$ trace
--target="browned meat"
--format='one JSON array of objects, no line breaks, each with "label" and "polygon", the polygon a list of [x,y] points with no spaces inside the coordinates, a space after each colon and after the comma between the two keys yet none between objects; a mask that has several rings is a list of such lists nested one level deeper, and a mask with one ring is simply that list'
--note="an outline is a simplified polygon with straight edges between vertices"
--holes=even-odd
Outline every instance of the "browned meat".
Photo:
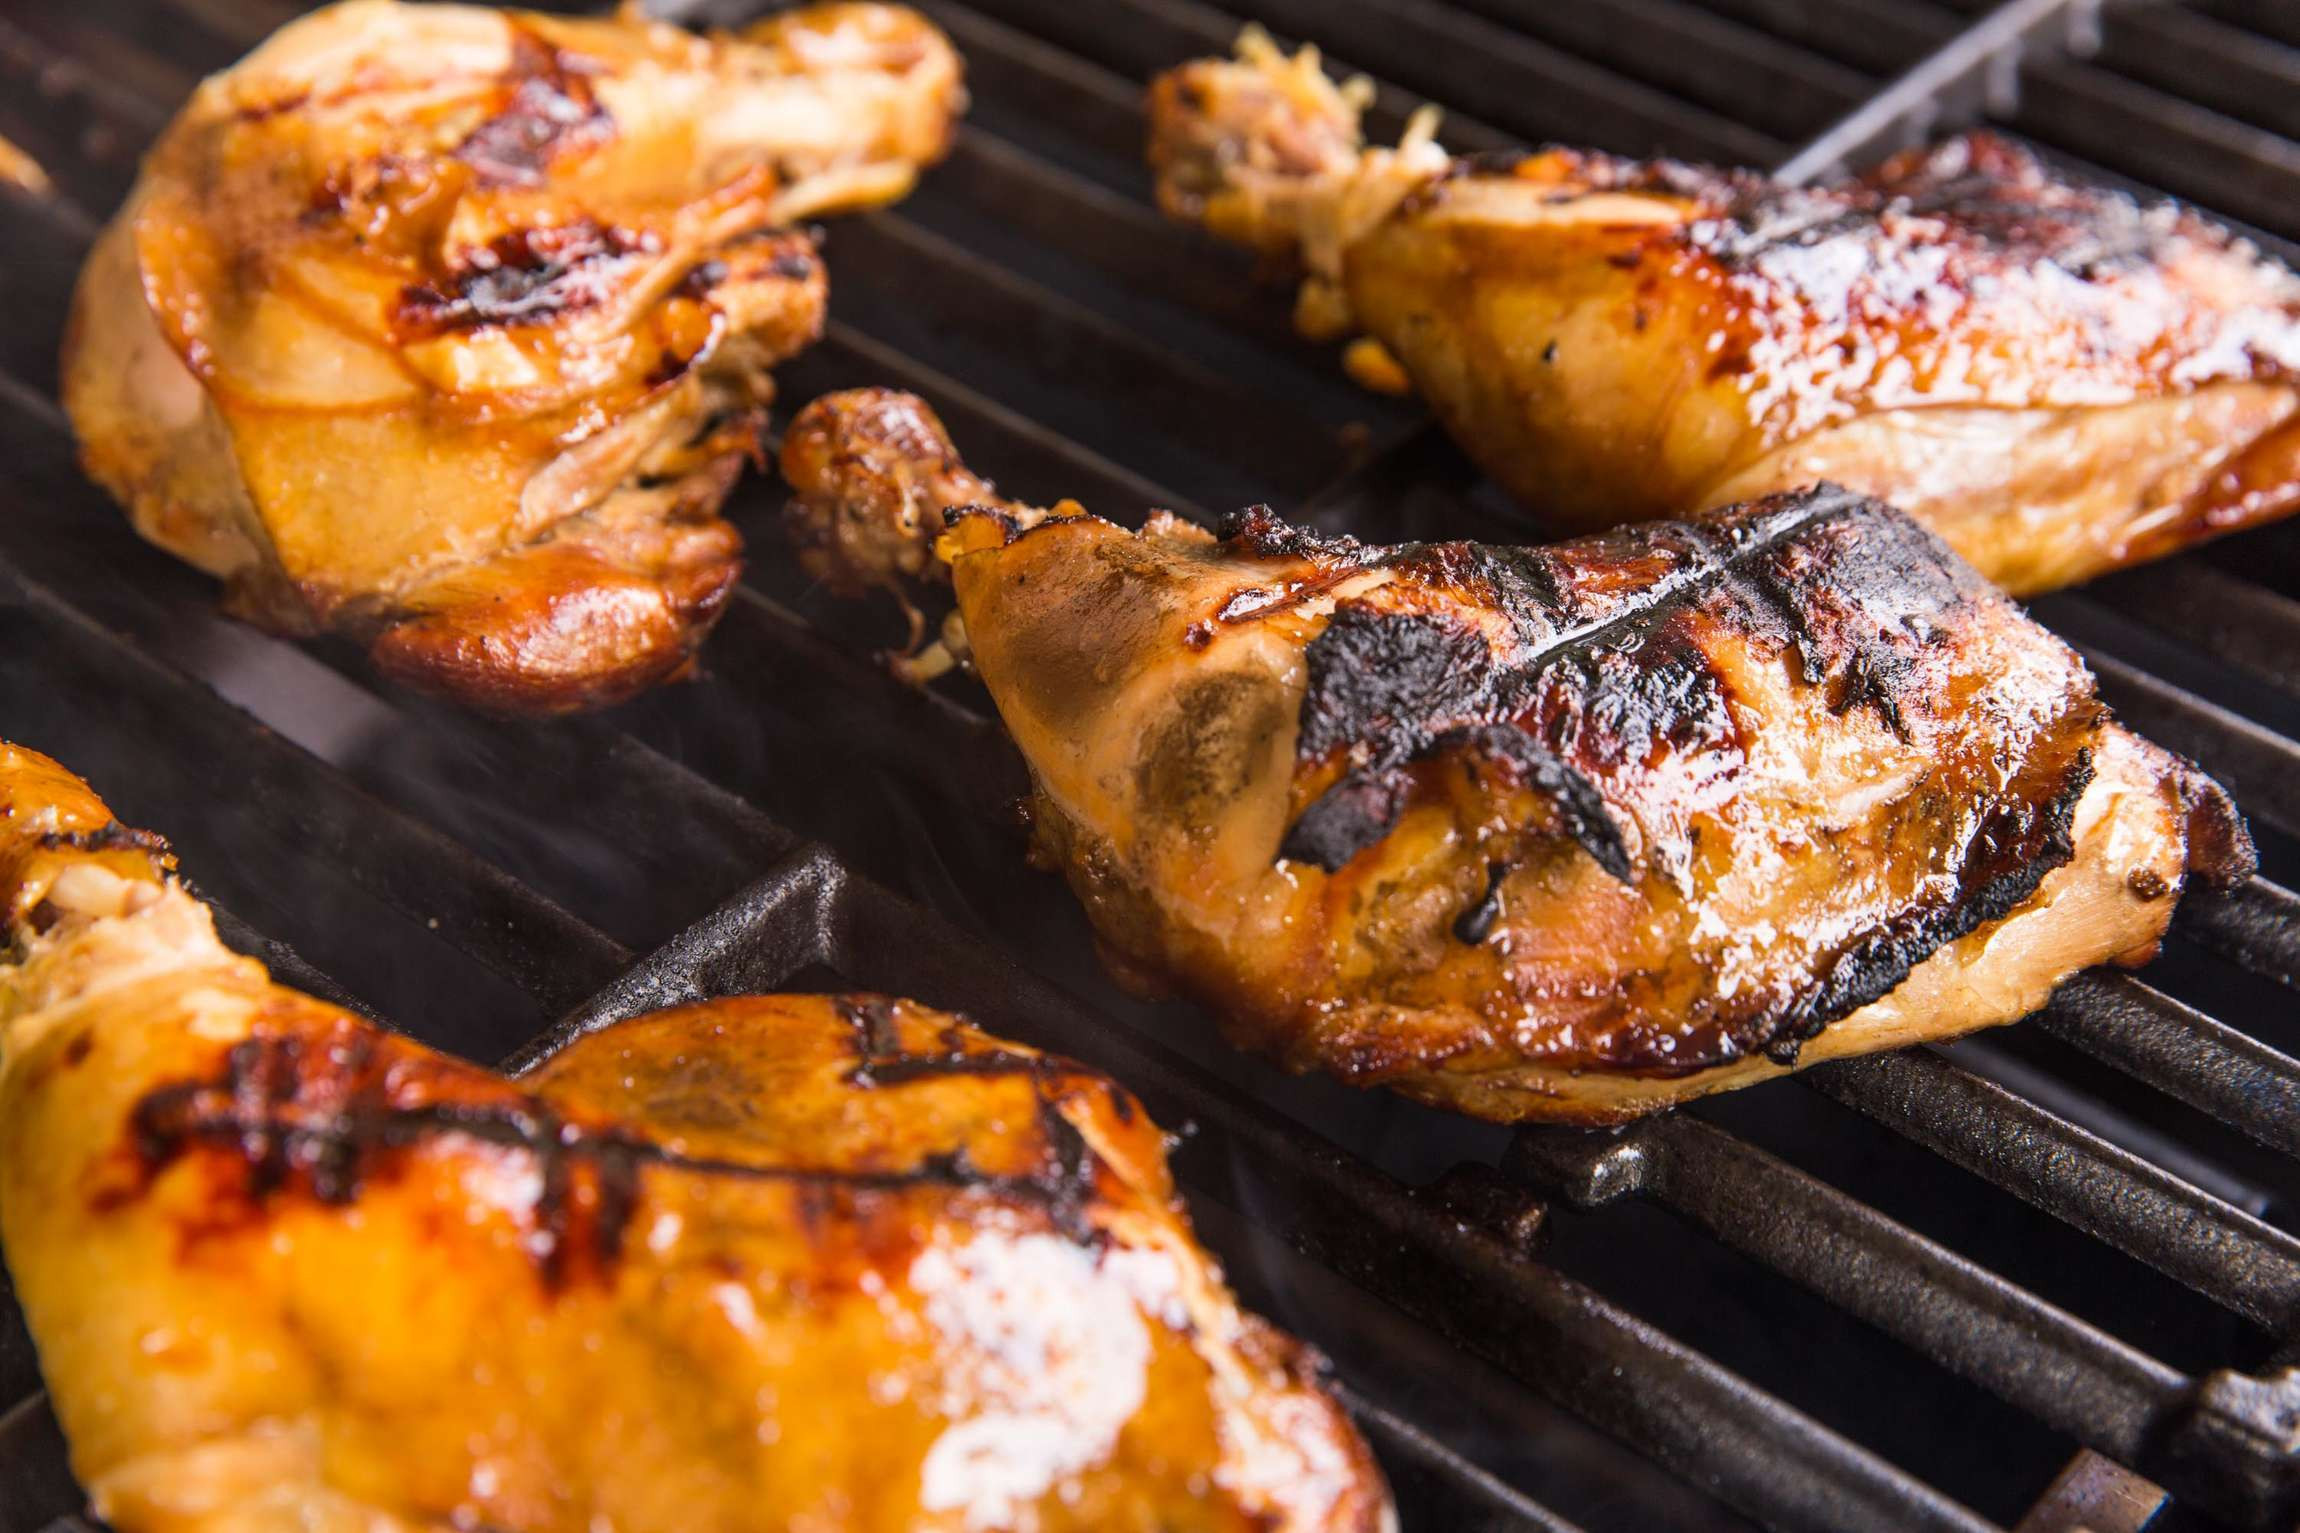
[{"label": "browned meat", "polygon": [[896,6],[836,3],[783,14],[735,36],[698,37],[627,11],[610,20],[351,0],[291,24],[235,67],[205,82],[164,134],[82,275],[65,355],[65,397],[92,473],[122,500],[144,536],[226,581],[234,610],[282,632],[348,632],[397,678],[499,711],[557,712],[617,701],[686,667],[740,573],[740,538],[716,511],[756,442],[774,365],[820,333],[826,288],[812,239],[778,228],[815,213],[892,199],[944,148],[961,96],[957,58],[934,27]]},{"label": "browned meat", "polygon": [[1368,1533],[1391,1526],[1380,1473],[1300,1345],[1238,1308],[1178,1206],[1157,1125],[1113,1081],[909,1002],[862,996],[754,996],[663,1010],[589,1036],[519,1082],[450,1058],[268,980],[261,965],[226,951],[155,838],[122,828],[85,786],[46,757],[0,745],[0,1238],[80,1480],[119,1533],[741,1533],[764,1529]]},{"label": "browned meat", "polygon": [[1982,134],[1895,159],[1864,178],[1821,188],[1790,188],[1751,174],[1565,150],[1449,161],[1421,123],[1397,151],[1361,147],[1355,99],[1257,36],[1241,44],[1239,61],[1200,60],[1162,77],[1151,90],[1152,158],[1168,213],[1301,265],[1303,326],[1324,336],[1363,331],[1385,346],[1457,441],[1506,488],[1569,531],[1687,513],[1829,479],[1890,501],[1925,523],[1992,579],[2018,594],[2046,590],[2289,514],[2300,502],[2300,278],[2200,216],[2058,179],[2024,150]]},{"label": "browned meat", "polygon": [[794,418],[783,440],[779,469],[794,493],[783,514],[786,532],[803,568],[838,594],[853,596],[875,587],[891,591],[907,606],[916,589],[944,582],[948,573],[933,552],[948,507],[976,504],[1033,520],[1044,513],[1007,500],[960,460],[941,421],[922,399],[892,389],[857,389],[817,398]]},{"label": "browned meat", "polygon": [[1121,976],[1190,993],[1221,1015],[1238,1041],[1284,1060],[1493,1118],[1605,1122],[1821,1060],[1957,1034],[2023,1017],[2078,968],[2150,957],[2188,877],[2226,882],[2250,871],[2250,843],[2218,787],[2110,720],[2082,663],[1922,528],[1879,502],[1830,486],[1539,549],[1447,543],[1384,549],[1306,534],[1257,509],[1216,535],[1162,515],[1135,534],[1098,519],[958,511],[943,541],[974,662],[1032,770],[1039,846],[1071,881]]}]

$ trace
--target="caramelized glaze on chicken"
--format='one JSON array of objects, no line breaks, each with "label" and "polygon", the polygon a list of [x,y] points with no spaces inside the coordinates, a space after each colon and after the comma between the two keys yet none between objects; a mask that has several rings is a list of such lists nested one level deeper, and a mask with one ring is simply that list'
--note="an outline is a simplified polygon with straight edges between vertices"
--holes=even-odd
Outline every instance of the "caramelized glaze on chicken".
[{"label": "caramelized glaze on chicken", "polygon": [[899,7],[839,3],[781,14],[737,36],[698,37],[627,11],[612,20],[351,0],[291,24],[235,67],[205,82],[162,137],[82,276],[66,351],[65,394],[91,472],[125,503],[144,536],[226,581],[234,610],[277,630],[348,632],[394,677],[497,710],[555,712],[616,701],[685,667],[740,573],[740,537],[715,512],[756,442],[772,366],[819,334],[826,289],[813,240],[783,227],[815,213],[891,200],[945,147],[962,96],[957,58],[934,27]]},{"label": "caramelized glaze on chicken", "polygon": [[2150,957],[2188,877],[2224,883],[2250,871],[2251,847],[2225,795],[2192,768],[2113,724],[2081,662],[1916,523],[1874,500],[1829,486],[1531,550],[1455,543],[1379,548],[1291,529],[1259,508],[1215,534],[1160,514],[1138,534],[1086,515],[1023,522],[997,509],[956,509],[943,542],[974,663],[1031,769],[1039,849],[1068,876],[1121,978],[1191,993],[1224,1018],[1236,1040],[1286,1061],[1491,1118],[1611,1121],[1810,1063],[2017,1020],[2078,968]]},{"label": "caramelized glaze on chicken", "polygon": [[1419,122],[1396,151],[1361,147],[1357,99],[1327,82],[1312,53],[1289,59],[1255,36],[1234,61],[1199,60],[1153,85],[1151,158],[1168,213],[1302,266],[1301,320],[1313,334],[1367,333],[1388,350],[1464,450],[1523,502],[1572,531],[1684,513],[1829,479],[1887,499],[1931,527],[1991,579],[2019,594],[2046,590],[2288,514],[2300,503],[2300,278],[2196,214],[2058,180],[2024,150],[1986,135],[1956,139],[1838,185],[1799,189],[1749,174],[1567,150],[1449,161]]},{"label": "caramelized glaze on chicken", "polygon": [[372,1533],[966,1529],[1351,1530],[1389,1526],[1387,1495],[1370,1457],[1298,1344],[1238,1309],[1178,1208],[1157,1126],[1114,1082],[917,1005],[874,997],[755,996],[660,1011],[587,1036],[520,1081],[449,1058],[268,980],[260,964],[227,951],[155,838],[120,827],[88,789],[46,757],[0,746],[0,886],[10,944],[0,975],[0,1238],[78,1474],[98,1514],[123,1533]]}]

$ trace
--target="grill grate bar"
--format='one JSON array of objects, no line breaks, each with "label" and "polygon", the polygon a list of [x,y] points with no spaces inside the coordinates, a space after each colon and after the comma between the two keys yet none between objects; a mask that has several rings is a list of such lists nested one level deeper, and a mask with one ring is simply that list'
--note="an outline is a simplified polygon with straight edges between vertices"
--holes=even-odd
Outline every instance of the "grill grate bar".
[{"label": "grill grate bar", "polygon": [[1559,5],[1543,0],[1452,0],[1455,6],[1786,141],[1801,137],[1854,106],[1876,88],[1874,80],[1805,45],[1756,30],[1682,0],[1612,0],[1605,6]]},{"label": "grill grate bar", "polygon": [[2236,28],[2198,12],[2167,5],[2132,5],[2118,8],[2107,17],[2096,63],[2187,100],[2206,103],[2287,138],[2300,138],[2300,48]]},{"label": "grill grate bar", "polygon": [[1457,101],[1480,118],[1531,141],[1561,138],[1633,154],[1662,153],[1743,163],[1770,163],[1781,153],[1782,138],[1621,77],[1475,16],[1413,0],[1360,0],[1349,7],[1331,7],[1318,0],[1245,0],[1239,8],[1277,32],[1319,39],[1352,56],[1393,60],[1397,83],[1438,100]]},{"label": "grill grate bar", "polygon": [[2256,875],[2240,887],[2226,892],[2194,891],[2185,896],[2177,913],[2174,930],[2229,961],[2291,989],[2300,989],[2300,895]]},{"label": "grill grate bar", "polygon": [[2085,157],[2115,163],[2133,175],[2288,239],[2300,237],[2300,214],[2295,213],[2292,192],[2300,183],[2300,143],[2098,68],[2055,59],[2038,63],[2024,73],[2019,107],[2010,118],[2021,131]]},{"label": "grill grate bar", "polygon": [[[1991,1523],[1581,1285],[1526,1260],[1507,1240],[1447,1215],[1435,1216],[1441,1227],[1405,1244],[1388,1220],[1344,1213],[1345,1225],[1294,1233],[1296,1243],[1454,1340],[1526,1379],[1555,1401],[1771,1527],[1818,1532],[1853,1527],[1979,1532]],[[1398,1267],[1401,1249],[1432,1250],[1436,1259],[1420,1269],[1384,1279],[1381,1269]],[[1636,1389],[1620,1388],[1623,1377],[1635,1377]]]},{"label": "grill grate bar", "polygon": [[2300,1156],[2300,1063],[2127,974],[2095,969],[2068,979],[2033,1022],[2064,1042],[2287,1155]]},{"label": "grill grate bar", "polygon": [[[7,220],[9,243],[5,261],[0,261],[0,303],[17,321],[0,328],[0,375],[22,382],[28,395],[45,405],[54,392],[58,359],[56,341],[61,318],[54,311],[69,292],[82,257],[97,232],[94,223],[74,205],[52,196],[36,198],[0,188],[0,216]],[[49,323],[32,322],[35,315],[49,315]],[[0,135],[9,126],[0,119]]]},{"label": "grill grate bar", "polygon": [[1504,1166],[1586,1209],[1632,1196],[1649,1196],[1710,1234],[2058,1429],[2128,1463],[2146,1462],[2155,1432],[2181,1407],[2190,1383],[2183,1375],[1721,1128],[1680,1112],[1617,1133],[1537,1129],[1519,1134]]},{"label": "grill grate bar", "polygon": [[1163,217],[1139,198],[1127,197],[1043,160],[1017,144],[981,130],[966,129],[951,157],[936,168],[931,199],[964,203],[972,214],[998,219],[1043,246],[1063,250],[1135,285],[1169,295],[1193,310],[1315,366],[1313,386],[1336,387],[1327,351],[1300,340],[1281,308],[1270,304],[1266,290],[1243,278],[1235,263],[1207,261],[1207,240]]},{"label": "grill grate bar", "polygon": [[1444,1482],[1448,1494],[1457,1499],[1475,1499],[1482,1517],[1459,1527],[1461,1533],[1581,1533],[1574,1525],[1520,1493],[1397,1414],[1380,1406],[1339,1380],[1332,1387],[1335,1396],[1365,1431],[1401,1499],[1414,1500],[1418,1486],[1397,1483],[1407,1475],[1433,1477]]},{"label": "grill grate bar", "polygon": [[0,101],[0,130],[41,164],[56,188],[69,188],[85,209],[114,206],[124,199],[134,176],[136,156],[165,119],[149,120],[149,102],[142,113],[123,110],[130,98],[119,89],[102,87],[75,63],[52,73],[41,61],[51,56],[37,39],[0,17],[0,77],[11,89]]},{"label": "grill grate bar", "polygon": [[[1159,476],[1225,484],[1242,503],[1262,484],[1276,482],[1301,494],[1330,476],[1338,452],[1332,434],[1245,383],[1121,327],[1085,305],[1022,277],[897,214],[875,213],[841,221],[829,235],[829,261],[844,280],[842,310],[852,323],[900,349],[931,356],[958,340],[1009,379],[1014,392],[1044,399],[1043,417],[1066,436],[1114,445],[1124,442],[1168,465]],[[921,270],[938,274],[931,284],[914,280]]]},{"label": "grill grate bar", "polygon": [[2139,734],[2195,760],[2227,787],[2248,813],[2289,834],[2300,834],[2300,744],[2091,645],[2074,645],[2099,680],[2101,692],[2123,723]]},{"label": "grill grate bar", "polygon": [[2145,1263],[2214,1302],[2281,1335],[2300,1330],[2300,1241],[1928,1049],[1818,1065],[1797,1077],[1802,1083],[2028,1203]]},{"label": "grill grate bar", "polygon": [[2295,15],[2286,0],[2202,0],[2200,8],[2211,15],[2230,24],[2300,48],[2300,15]]},{"label": "grill grate bar", "polygon": [[1872,75],[1891,76],[1946,42],[1961,27],[1958,18],[1922,0],[1699,0],[1703,8],[1787,39]]},{"label": "grill grate bar", "polygon": [[2057,35],[2066,39],[2087,11],[2072,0],[2010,0],[1957,34],[1809,142],[1778,167],[1779,178],[1797,183],[1824,178],[1915,144],[1986,107],[2010,106],[2023,49]]},{"label": "grill grate bar", "polygon": [[2110,577],[2090,587],[2091,593],[2114,605],[2116,612],[2176,637],[2204,653],[2300,696],[2300,602],[2195,557],[2183,557]]},{"label": "grill grate bar", "polygon": [[1126,174],[1125,185],[1137,186],[1144,133],[1140,86],[1086,59],[953,0],[926,0],[918,7],[948,33],[961,52],[979,106],[995,111],[1012,108],[1028,112],[1033,122],[1059,129],[1063,137],[1081,139]]},{"label": "grill grate bar", "polygon": [[[1190,0],[1107,0],[1088,8],[1061,0],[974,0],[975,8],[1054,43],[1140,85],[1166,69],[1201,55],[1227,55],[1243,24],[1239,17]],[[1424,98],[1377,79],[1377,94],[1366,120],[1370,135],[1393,137]],[[1448,110],[1445,134],[1449,144],[1471,151],[1507,147],[1514,142],[1512,135],[1473,118]],[[1361,71],[1329,59],[1330,72],[1353,74]],[[1396,52],[1392,45],[1374,51],[1385,58]]]},{"label": "grill grate bar", "polygon": [[365,794],[310,754],[280,738],[187,678],[113,635],[22,573],[0,563],[0,597],[52,639],[59,684],[73,672],[110,706],[144,723],[153,739],[167,741],[178,777],[218,804],[252,800],[292,807],[279,828],[314,863],[343,869],[352,882],[554,1010],[588,994],[629,962],[628,950],[442,834]]}]

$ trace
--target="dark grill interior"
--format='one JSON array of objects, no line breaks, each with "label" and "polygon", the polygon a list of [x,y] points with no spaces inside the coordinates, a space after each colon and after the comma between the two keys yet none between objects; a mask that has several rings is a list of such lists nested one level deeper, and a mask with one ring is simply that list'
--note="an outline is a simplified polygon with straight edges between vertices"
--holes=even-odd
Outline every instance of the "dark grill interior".
[{"label": "dark grill interior", "polygon": [[[0,730],[83,771],[127,819],[168,833],[192,875],[284,976],[477,1059],[528,1058],[568,1031],[697,994],[830,985],[908,993],[1112,1071],[1189,1137],[1176,1156],[1199,1226],[1249,1301],[1329,1351],[1397,1486],[1408,1528],[2288,1528],[2300,1510],[2300,1013],[2300,562],[2300,528],[2275,529],[2037,604],[2085,652],[2125,720],[2228,782],[2261,836],[2265,874],[2231,897],[2194,898],[2157,966],[2078,979],[2032,1024],[1955,1046],[1832,1065],[1615,1133],[1505,1132],[1234,1058],[1190,1008],[1128,1000],[1097,969],[1083,920],[1056,881],[1024,872],[1009,810],[1022,779],[975,689],[907,694],[866,659],[899,632],[890,612],[830,602],[784,567],[769,480],[737,491],[755,568],[706,655],[710,675],[594,721],[498,725],[378,687],[347,649],[284,644],[218,617],[207,581],[142,544],[78,468],[53,388],[62,312],[82,251],[185,90],[294,12],[283,0],[79,0],[0,15],[0,131],[47,167],[52,196],[10,194],[0,296]],[[2178,194],[2255,228],[2289,260],[2300,231],[2300,11],[2284,0],[2145,5],[1899,0],[1362,0],[1202,6],[1187,0],[925,0],[967,57],[976,103],[956,153],[900,208],[831,227],[832,334],[778,376],[785,403],[868,382],[928,395],[973,463],[1024,499],[1072,495],[1115,518],[1268,501],[1364,536],[1538,536],[1406,405],[1361,393],[1287,328],[1285,297],[1148,205],[1137,94],[1151,73],[1227,44],[1247,16],[1386,76],[1375,133],[1435,98],[1453,149],[1552,139],[1823,172],[1987,114],[2080,169]],[[19,1323],[1,1339],[0,1533],[71,1525],[79,1507]],[[735,19],[753,6],[709,0],[685,19]]]}]

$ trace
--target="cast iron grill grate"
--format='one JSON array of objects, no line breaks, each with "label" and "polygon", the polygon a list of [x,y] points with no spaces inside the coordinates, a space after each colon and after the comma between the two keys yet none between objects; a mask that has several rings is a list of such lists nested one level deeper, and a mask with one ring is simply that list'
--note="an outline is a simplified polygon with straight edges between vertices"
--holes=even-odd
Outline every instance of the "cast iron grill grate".
[{"label": "cast iron grill grate", "polygon": [[[1224,1051],[1201,1016],[1122,998],[1099,973],[1066,894],[1022,869],[1004,813],[1021,779],[976,695],[908,695],[862,660],[886,615],[840,610],[778,568],[771,484],[742,492],[759,568],[708,652],[713,675],[598,720],[514,728],[379,689],[346,651],[283,644],[217,618],[205,581],[141,545],[80,473],[53,392],[58,327],[79,256],[185,89],[295,12],[280,0],[83,0],[0,15],[0,131],[48,167],[53,196],[13,196],[0,287],[0,728],[85,770],[128,819],[167,830],[192,871],[283,971],[474,1058],[526,1057],[566,1031],[690,996],[798,984],[910,992],[1113,1071],[1192,1137],[1176,1157],[1201,1227],[1250,1301],[1327,1348],[1400,1489],[1408,1527],[1989,1528],[2291,1526],[2300,1501],[2300,1073],[2292,996],[2300,973],[2300,841],[2300,532],[2274,530],[2038,604],[2087,654],[2124,717],[2228,781],[2261,830],[2269,876],[2189,911],[2157,968],[2072,982],[2038,1022],[1984,1041],[1830,1066],[1616,1134],[1510,1133],[1274,1074]],[[1447,143],[1467,149],[1546,137],[1823,172],[1984,114],[2081,165],[2184,195],[2282,241],[2300,234],[2300,16],[2283,0],[2108,7],[2023,0],[1992,9],[1909,0],[1259,1],[1221,10],[1183,0],[927,0],[967,56],[978,102],[955,155],[901,208],[832,227],[833,333],[780,377],[788,401],[859,382],[913,387],[933,400],[974,462],[1029,499],[1072,494],[1110,515],[1271,501],[1385,541],[1429,530],[1522,539],[1526,529],[1410,409],[1354,392],[1235,259],[1156,217],[1139,163],[1141,82],[1256,20],[1385,76],[1377,133],[1426,96],[1448,106]],[[1,1336],[0,1533],[68,1524],[77,1505],[19,1324]],[[745,0],[709,0],[689,13],[733,20]]]}]

